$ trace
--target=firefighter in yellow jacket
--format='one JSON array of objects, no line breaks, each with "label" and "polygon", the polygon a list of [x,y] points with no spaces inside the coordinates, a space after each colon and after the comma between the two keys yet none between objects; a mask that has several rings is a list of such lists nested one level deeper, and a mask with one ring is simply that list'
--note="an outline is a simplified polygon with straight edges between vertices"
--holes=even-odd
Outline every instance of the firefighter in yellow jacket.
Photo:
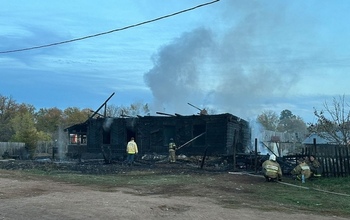
[{"label": "firefighter in yellow jacket", "polygon": [[262,165],[262,171],[265,178],[267,182],[279,180],[280,182],[282,179],[282,171],[280,166],[276,161],[276,156],[274,155],[270,155],[269,160],[264,161]]},{"label": "firefighter in yellow jacket", "polygon": [[135,154],[139,153],[138,152],[138,148],[136,142],[134,141],[134,137],[131,137],[131,140],[128,142],[126,150],[127,154],[127,161],[128,165],[132,165],[134,162],[134,158]]},{"label": "firefighter in yellow jacket", "polygon": [[320,163],[315,157],[314,155],[310,155],[310,157],[306,157],[305,160],[305,162],[309,165],[311,173],[312,173],[312,176],[316,177],[320,177],[322,172],[322,167]]},{"label": "firefighter in yellow jacket", "polygon": [[310,177],[312,173],[310,169],[310,166],[304,161],[306,160],[302,158],[298,160],[298,164],[299,163],[291,172],[291,174],[298,180],[302,180],[300,181],[305,182],[306,179],[310,178]]},{"label": "firefighter in yellow jacket", "polygon": [[176,162],[176,145],[173,139],[174,138],[170,138],[169,149],[169,161],[172,163]]}]

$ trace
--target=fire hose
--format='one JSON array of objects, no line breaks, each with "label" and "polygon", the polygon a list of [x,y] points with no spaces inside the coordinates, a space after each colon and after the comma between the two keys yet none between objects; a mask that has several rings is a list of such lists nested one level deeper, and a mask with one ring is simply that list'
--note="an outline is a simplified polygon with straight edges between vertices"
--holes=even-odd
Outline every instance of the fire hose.
[{"label": "fire hose", "polygon": [[178,150],[190,143],[196,139],[200,137],[206,133],[207,132],[204,132],[199,135],[195,137],[183,144],[177,148],[175,149]]}]

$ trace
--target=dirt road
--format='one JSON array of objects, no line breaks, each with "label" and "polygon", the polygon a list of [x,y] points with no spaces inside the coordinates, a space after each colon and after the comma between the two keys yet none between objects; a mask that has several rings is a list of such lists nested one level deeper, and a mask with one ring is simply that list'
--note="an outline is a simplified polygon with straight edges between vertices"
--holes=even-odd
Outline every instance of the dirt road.
[{"label": "dirt road", "polygon": [[[182,189],[191,192],[186,195],[177,196],[176,192],[169,190],[161,193],[155,189],[150,188],[118,187],[104,191],[91,187],[55,182],[49,180],[45,180],[18,178],[14,178],[10,171],[0,170],[0,219],[48,219],[52,220],[57,219],[121,219],[125,220],[148,219],[156,220],[199,219],[203,220],[208,219],[233,219],[256,220],[266,219],[275,220],[304,219],[302,220],[315,219],[321,220],[336,219],[346,219],[327,216],[320,216],[307,213],[294,213],[294,211],[285,209],[281,212],[277,211],[264,211],[254,208],[253,204],[240,205],[235,208],[226,208],[214,198],[221,197],[237,197],[239,200],[239,190],[238,188],[225,192],[221,190],[215,191],[215,188],[192,189],[191,186],[186,186]],[[255,178],[231,175],[227,174],[223,179],[226,182],[228,177],[234,186],[234,180],[238,187],[241,178]],[[249,180],[254,184],[254,180]]]}]

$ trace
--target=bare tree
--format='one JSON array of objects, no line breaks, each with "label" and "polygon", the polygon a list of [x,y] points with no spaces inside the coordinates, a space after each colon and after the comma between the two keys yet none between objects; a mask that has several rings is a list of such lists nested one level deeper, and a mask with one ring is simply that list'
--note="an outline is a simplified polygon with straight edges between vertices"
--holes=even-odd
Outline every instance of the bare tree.
[{"label": "bare tree", "polygon": [[149,115],[149,111],[150,112],[148,104],[144,104],[139,102],[135,103],[130,104],[130,106],[117,106],[112,104],[107,106],[107,116],[110,117],[120,117],[127,116],[134,117],[138,115]]},{"label": "bare tree", "polygon": [[345,145],[349,146],[350,130],[350,107],[349,103],[345,101],[345,95],[336,98],[334,97],[331,105],[326,102],[324,104],[324,110],[319,111],[315,109],[314,114],[317,118],[317,123],[309,125],[309,130],[328,140],[333,143],[341,145]]},{"label": "bare tree", "polygon": [[258,115],[257,120],[263,127],[265,130],[276,131],[277,127],[279,123],[279,119],[278,114],[271,110],[266,110],[261,113],[263,114]]}]

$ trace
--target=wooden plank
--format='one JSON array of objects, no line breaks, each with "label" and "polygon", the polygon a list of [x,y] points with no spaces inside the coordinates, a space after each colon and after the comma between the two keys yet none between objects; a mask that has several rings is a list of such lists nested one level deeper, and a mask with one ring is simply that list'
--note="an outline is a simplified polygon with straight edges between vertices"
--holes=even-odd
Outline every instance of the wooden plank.
[{"label": "wooden plank", "polygon": [[338,162],[337,160],[339,168],[338,172],[340,173],[337,175],[343,177],[344,175],[343,159],[342,151],[342,147],[340,145],[338,148]]},{"label": "wooden plank", "polygon": [[327,150],[327,154],[329,155],[327,155],[329,163],[329,175],[332,177],[336,176],[334,175],[335,173],[334,158],[331,153],[331,149],[329,147]]},{"label": "wooden plank", "polygon": [[321,150],[319,149],[317,156],[317,158],[321,164],[322,168],[322,175],[325,176],[326,176],[326,163],[324,150],[322,148]]},{"label": "wooden plank", "polygon": [[341,173],[340,174],[339,158],[339,146],[335,146],[334,149],[334,159],[335,173],[335,177],[340,177]]}]

